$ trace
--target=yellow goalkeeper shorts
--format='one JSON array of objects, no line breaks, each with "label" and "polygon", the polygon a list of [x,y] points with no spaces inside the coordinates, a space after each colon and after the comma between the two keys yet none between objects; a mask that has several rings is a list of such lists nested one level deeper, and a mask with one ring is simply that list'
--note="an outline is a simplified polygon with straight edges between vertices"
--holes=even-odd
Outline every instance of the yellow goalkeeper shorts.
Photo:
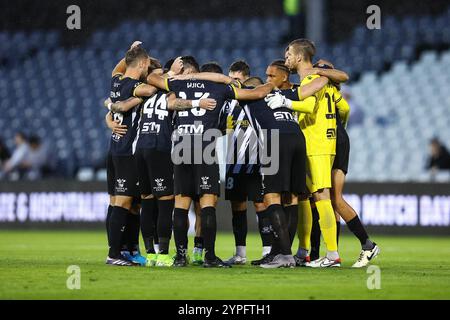
[{"label": "yellow goalkeeper shorts", "polygon": [[332,187],[331,176],[331,172],[335,156],[336,155],[314,155],[312,156],[307,156],[307,175],[306,182],[308,190],[313,193],[321,189],[330,188]]}]

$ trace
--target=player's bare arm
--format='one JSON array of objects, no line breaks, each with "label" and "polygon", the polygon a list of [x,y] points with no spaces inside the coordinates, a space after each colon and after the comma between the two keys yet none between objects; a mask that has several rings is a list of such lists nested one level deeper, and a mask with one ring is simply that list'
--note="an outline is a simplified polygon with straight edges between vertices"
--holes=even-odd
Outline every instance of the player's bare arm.
[{"label": "player's bare arm", "polygon": [[[332,63],[328,61],[323,59],[320,59],[313,65],[314,69],[313,67],[314,74],[318,74],[319,75],[328,77],[332,82],[338,83],[345,82],[349,80],[349,78],[348,74],[343,71],[335,69],[333,64]],[[324,68],[324,66],[330,67],[328,68]]]},{"label": "player's bare arm", "polygon": [[121,137],[125,135],[127,131],[127,126],[125,125],[120,124],[120,123],[113,120],[112,113],[110,112],[108,112],[105,117],[105,122],[108,128],[112,130],[112,132],[116,134]]},{"label": "player's bare arm", "polygon": [[245,89],[237,88],[233,86],[236,96],[236,99],[241,100],[257,100],[262,99],[268,95],[275,87],[273,83],[267,83],[252,89]]},{"label": "player's bare arm", "polygon": [[149,97],[153,95],[158,91],[158,87],[152,86],[154,85],[146,84],[143,83],[136,87],[136,88],[134,91],[134,97]]},{"label": "player's bare arm", "polygon": [[240,87],[240,85],[238,81],[226,75],[218,73],[210,72],[199,72],[201,73],[182,74],[171,77],[171,79],[178,80],[203,80],[226,84],[232,84],[238,87]]},{"label": "player's bare arm", "polygon": [[328,84],[329,80],[328,77],[324,76],[320,76],[320,77],[315,79],[309,83],[305,85],[299,87],[299,99],[302,100],[314,95],[315,93],[319,91]]},{"label": "player's bare arm", "polygon": [[112,72],[112,77],[113,77],[120,74],[121,75],[123,75],[125,73],[126,69],[126,65],[125,58],[122,58],[114,68]]},{"label": "player's bare arm", "polygon": [[172,110],[179,111],[192,108],[199,107],[203,109],[209,110],[213,110],[216,106],[216,101],[215,99],[207,98],[196,100],[189,100],[178,98],[176,98],[175,94],[169,94],[167,98],[168,106],[169,109]]},{"label": "player's bare arm", "polygon": [[316,70],[316,74],[322,76],[329,78],[332,82],[338,83],[342,83],[345,82],[349,80],[349,78],[348,74],[343,71],[335,69],[334,69],[333,69],[313,68]]},{"label": "player's bare arm", "polygon": [[106,107],[112,112],[117,113],[121,113],[126,112],[130,110],[134,107],[142,103],[142,99],[140,98],[133,97],[126,100],[113,103],[110,98],[109,98],[104,101],[105,108]]}]

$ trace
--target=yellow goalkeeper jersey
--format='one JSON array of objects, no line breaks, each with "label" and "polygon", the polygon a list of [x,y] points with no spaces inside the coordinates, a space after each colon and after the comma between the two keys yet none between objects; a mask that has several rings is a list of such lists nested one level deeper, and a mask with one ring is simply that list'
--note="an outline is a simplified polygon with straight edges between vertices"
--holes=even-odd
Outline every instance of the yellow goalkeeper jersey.
[{"label": "yellow goalkeeper jersey", "polygon": [[[329,83],[326,86],[315,94],[316,102],[313,113],[304,115],[299,122],[301,128],[304,134],[306,142],[306,150],[308,156],[317,155],[336,155],[336,103],[335,105],[336,92],[335,87]],[[319,76],[317,75],[311,75],[304,78],[301,83],[301,86],[305,85],[312,81]]]}]

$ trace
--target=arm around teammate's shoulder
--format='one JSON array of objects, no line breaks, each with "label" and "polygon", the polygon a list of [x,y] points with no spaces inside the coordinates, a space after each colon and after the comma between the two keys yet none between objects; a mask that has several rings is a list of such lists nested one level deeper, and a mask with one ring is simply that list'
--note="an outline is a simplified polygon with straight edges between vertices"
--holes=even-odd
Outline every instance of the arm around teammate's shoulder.
[{"label": "arm around teammate's shoulder", "polygon": [[309,83],[298,88],[298,95],[300,100],[303,100],[313,95],[321,90],[328,84],[329,80],[328,78],[324,76],[320,76]]},{"label": "arm around teammate's shoulder", "polygon": [[267,83],[262,85],[261,85],[252,89],[243,89],[232,86],[235,94],[235,99],[240,100],[257,100],[262,99],[268,95],[275,87],[272,83]]}]

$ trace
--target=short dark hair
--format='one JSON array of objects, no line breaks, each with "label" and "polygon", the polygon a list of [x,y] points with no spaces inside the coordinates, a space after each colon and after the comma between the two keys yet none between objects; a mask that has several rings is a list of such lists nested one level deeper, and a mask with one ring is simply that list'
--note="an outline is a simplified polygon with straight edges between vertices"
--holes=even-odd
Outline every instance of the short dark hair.
[{"label": "short dark hair", "polygon": [[297,39],[291,42],[286,50],[290,47],[292,47],[297,54],[301,54],[305,60],[311,62],[314,55],[315,55],[316,51],[315,45],[311,40],[302,38],[303,39]]},{"label": "short dark hair", "polygon": [[223,74],[223,70],[221,66],[216,62],[212,61],[213,62],[209,62],[202,65],[200,69],[201,72],[210,72]]},{"label": "short dark hair", "polygon": [[288,73],[286,74],[290,74],[290,70],[289,69],[285,64],[285,60],[279,59],[280,60],[275,60],[271,62],[269,66],[272,66],[277,68],[282,71]]},{"label": "short dark hair", "polygon": [[250,76],[250,66],[243,60],[237,60],[231,64],[229,68],[229,72],[240,72],[245,76]]},{"label": "short dark hair", "polygon": [[144,48],[140,46],[137,46],[128,50],[126,53],[125,57],[125,61],[127,66],[132,66],[136,64],[136,62],[137,62],[143,59],[148,59],[149,55],[148,54]]},{"label": "short dark hair", "polygon": [[39,137],[35,135],[31,135],[33,136],[30,136],[28,140],[29,144],[36,145],[40,145],[41,141]]},{"label": "short dark hair", "polygon": [[245,87],[246,86],[255,87],[263,84],[264,83],[262,79],[259,77],[258,77],[254,76],[256,77],[251,77],[249,78],[243,83]]},{"label": "short dark hair", "polygon": [[175,60],[175,58],[172,58],[167,61],[166,62],[164,65],[164,72],[168,72],[170,69],[172,65]]},{"label": "short dark hair", "polygon": [[200,68],[198,63],[194,57],[192,56],[182,56],[181,59],[183,63],[183,67],[186,68],[191,68],[198,72],[200,71]]}]

